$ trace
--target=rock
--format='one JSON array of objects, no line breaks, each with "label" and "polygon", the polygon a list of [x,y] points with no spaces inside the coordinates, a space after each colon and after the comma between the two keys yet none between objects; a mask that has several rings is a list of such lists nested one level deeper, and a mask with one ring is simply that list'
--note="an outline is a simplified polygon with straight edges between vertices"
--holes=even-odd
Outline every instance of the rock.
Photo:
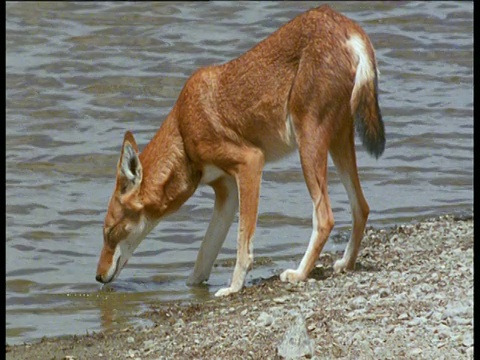
[{"label": "rock", "polygon": [[257,320],[257,321],[259,325],[270,326],[273,322],[273,317],[265,312],[261,312]]},{"label": "rock", "polygon": [[154,346],[156,342],[153,340],[147,340],[143,342],[143,345],[144,349],[148,350],[149,349]]},{"label": "rock", "polygon": [[312,317],[315,313],[313,310],[309,310],[305,315],[305,318],[306,320]]},{"label": "rock", "polygon": [[395,326],[393,325],[389,325],[388,327],[387,325],[385,332],[387,333],[391,333],[395,330]]},{"label": "rock", "polygon": [[411,350],[410,349],[409,355],[413,357],[421,355],[423,352],[423,350],[419,348],[415,348]]},{"label": "rock", "polygon": [[286,297],[277,297],[279,298],[275,298],[272,300],[276,303],[280,304],[284,304],[286,301],[287,300]]},{"label": "rock", "polygon": [[184,327],[185,325],[185,321],[184,323],[183,319],[179,318],[181,319],[178,319],[176,323],[175,322],[174,327]]},{"label": "rock", "polygon": [[133,343],[135,341],[133,337],[132,338],[131,336],[127,338],[127,342],[129,343]]},{"label": "rock", "polygon": [[457,316],[462,315],[472,314],[472,309],[470,306],[462,304],[448,304],[445,310],[444,311],[443,318],[453,317]]},{"label": "rock", "polygon": [[389,296],[391,292],[390,289],[386,288],[383,288],[379,290],[379,294],[380,298],[384,298]]},{"label": "rock", "polygon": [[358,296],[352,300],[351,303],[351,308],[356,309],[363,308],[366,304],[367,303],[366,299],[362,296]]},{"label": "rock", "polygon": [[410,326],[417,326],[426,322],[426,319],[421,317],[416,317],[406,323]]},{"label": "rock", "polygon": [[270,307],[270,314],[274,317],[278,318],[283,316],[286,311],[286,310],[284,306],[273,306],[275,307]]},{"label": "rock", "polygon": [[474,347],[472,346],[468,348],[466,352],[466,354],[469,359],[473,359],[474,351]]},{"label": "rock", "polygon": [[277,347],[278,355],[286,359],[297,359],[303,357],[309,358],[313,356],[313,342],[308,335],[305,321],[302,315],[297,312],[294,322],[287,330],[281,343]]},{"label": "rock", "polygon": [[438,325],[436,330],[440,339],[450,338],[452,334],[450,328],[451,330],[450,326],[448,326],[442,323]]},{"label": "rock", "polygon": [[474,342],[473,337],[471,333],[468,333],[464,335],[462,341],[462,345],[466,346],[467,347],[473,347]]},{"label": "rock", "polygon": [[460,325],[467,325],[472,323],[472,319],[470,319],[464,318],[456,316],[452,318],[453,323]]}]

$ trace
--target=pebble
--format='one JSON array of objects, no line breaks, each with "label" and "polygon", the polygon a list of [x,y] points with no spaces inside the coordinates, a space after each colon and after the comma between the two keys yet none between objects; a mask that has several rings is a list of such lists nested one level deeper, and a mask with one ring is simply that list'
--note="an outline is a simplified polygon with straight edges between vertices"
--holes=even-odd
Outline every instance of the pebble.
[{"label": "pebble", "polygon": [[363,308],[367,302],[367,301],[363,296],[359,296],[355,298],[351,301],[352,307],[354,309],[356,309]]},{"label": "pebble", "polygon": [[419,348],[415,348],[413,349],[409,352],[410,357],[411,356],[418,356],[422,354],[423,352],[423,350]]},{"label": "pebble", "polygon": [[467,347],[469,347],[473,346],[474,342],[473,337],[471,333],[466,333],[468,334],[464,334],[463,337],[462,344]]},{"label": "pebble", "polygon": [[408,325],[411,326],[417,326],[426,322],[426,319],[425,319],[421,317],[417,317],[407,322]]},{"label": "pebble", "polygon": [[143,342],[143,345],[144,349],[148,349],[154,346],[157,343],[153,340],[147,340]]},{"label": "pebble", "polygon": [[466,325],[471,324],[473,319],[458,317],[457,316],[452,318],[452,322],[459,325]]},{"label": "pebble", "polygon": [[380,298],[384,298],[390,295],[391,292],[390,291],[388,288],[383,288],[379,290],[379,294]]},{"label": "pebble", "polygon": [[181,319],[178,319],[174,326],[177,327],[184,327],[185,325],[185,321],[184,323],[183,319],[179,318]]},{"label": "pebble", "polygon": [[273,301],[276,303],[280,304],[284,304],[286,301],[287,300],[286,297],[276,297],[278,298],[274,298]]},{"label": "pebble", "polygon": [[131,336],[127,338],[127,342],[129,343],[133,343],[135,341],[133,337],[132,338]]},{"label": "pebble", "polygon": [[466,354],[469,359],[471,359],[469,358],[473,359],[474,351],[474,347],[472,346],[470,347],[466,350]]},{"label": "pebble", "polygon": [[292,325],[288,327],[283,339],[277,347],[278,355],[286,359],[296,359],[304,357],[311,358],[313,354],[314,341],[309,338],[307,331],[305,321],[300,313],[297,313],[294,321]]},{"label": "pebble", "polygon": [[260,325],[269,326],[273,323],[273,317],[267,313],[262,311],[257,319],[257,323]]},{"label": "pebble", "polygon": [[307,320],[312,317],[315,313],[313,310],[308,310],[306,314],[305,315],[305,319]]},{"label": "pebble", "polygon": [[385,332],[386,330],[386,333],[391,333],[395,330],[395,326],[394,325],[390,325],[386,328]]}]

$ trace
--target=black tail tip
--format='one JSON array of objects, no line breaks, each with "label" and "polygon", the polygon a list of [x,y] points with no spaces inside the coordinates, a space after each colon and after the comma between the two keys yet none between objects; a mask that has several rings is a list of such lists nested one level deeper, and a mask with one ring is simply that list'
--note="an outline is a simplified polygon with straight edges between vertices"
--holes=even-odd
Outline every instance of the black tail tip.
[{"label": "black tail tip", "polygon": [[380,114],[378,121],[374,122],[375,126],[373,128],[365,126],[366,122],[365,119],[357,116],[355,120],[357,134],[358,134],[360,138],[365,149],[369,155],[378,159],[383,153],[385,149],[385,144],[386,142],[384,125]]}]

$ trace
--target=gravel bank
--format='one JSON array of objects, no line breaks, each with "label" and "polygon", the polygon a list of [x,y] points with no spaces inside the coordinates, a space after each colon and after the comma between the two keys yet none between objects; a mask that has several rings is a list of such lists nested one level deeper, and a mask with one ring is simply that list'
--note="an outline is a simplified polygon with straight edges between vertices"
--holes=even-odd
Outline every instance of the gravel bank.
[{"label": "gravel bank", "polygon": [[147,328],[128,328],[118,331],[60,338],[48,338],[39,343],[6,347],[6,359],[179,359],[186,358],[223,359],[278,359],[282,358],[353,359],[473,359],[473,217],[442,216],[438,218],[400,226],[390,230],[367,230],[355,272],[333,274],[332,264],[341,254],[322,254],[308,282],[295,285],[281,283],[277,276],[243,290],[239,294],[198,304],[183,305],[169,304],[162,305],[142,315],[155,322],[155,326]]}]

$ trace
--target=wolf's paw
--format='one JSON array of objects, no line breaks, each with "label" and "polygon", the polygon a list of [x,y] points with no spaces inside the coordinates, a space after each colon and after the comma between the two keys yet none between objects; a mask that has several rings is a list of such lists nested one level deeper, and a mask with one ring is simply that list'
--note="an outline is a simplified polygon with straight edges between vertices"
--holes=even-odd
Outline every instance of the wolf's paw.
[{"label": "wolf's paw", "polygon": [[342,259],[338,260],[334,263],[333,268],[336,273],[340,273],[346,271],[355,269],[354,268],[354,264],[353,266],[349,264],[348,263],[345,259]]},{"label": "wolf's paw", "polygon": [[230,287],[226,288],[225,288],[218,290],[215,294],[215,296],[218,297],[227,296],[234,293],[236,293],[241,289],[237,289]]},{"label": "wolf's paw", "polygon": [[301,281],[303,281],[307,278],[302,274],[297,271],[298,270],[288,269],[283,272],[280,276],[280,280],[284,282],[286,282],[295,283]]}]

